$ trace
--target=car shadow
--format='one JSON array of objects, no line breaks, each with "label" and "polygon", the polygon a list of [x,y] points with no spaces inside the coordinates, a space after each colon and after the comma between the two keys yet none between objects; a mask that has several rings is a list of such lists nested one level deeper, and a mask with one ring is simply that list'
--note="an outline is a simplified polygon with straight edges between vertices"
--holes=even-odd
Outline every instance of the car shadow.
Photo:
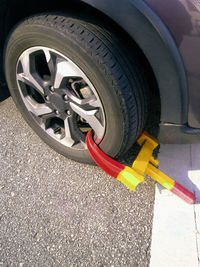
[{"label": "car shadow", "polygon": [[0,102],[1,102],[7,99],[10,95],[9,89],[8,88],[6,84],[7,83],[0,83]]},{"label": "car shadow", "polygon": [[[191,148],[192,145],[186,144],[181,145],[177,144],[171,145],[161,145],[160,153],[159,158],[160,163],[158,168],[165,173],[174,180],[182,185],[195,194],[196,200],[196,204],[200,204],[200,179],[199,181],[200,173],[200,161],[196,162],[195,166],[193,165],[192,158],[195,156],[194,153],[191,153],[192,149]],[[163,193],[163,190],[166,190],[163,186],[158,186],[160,193]]]}]

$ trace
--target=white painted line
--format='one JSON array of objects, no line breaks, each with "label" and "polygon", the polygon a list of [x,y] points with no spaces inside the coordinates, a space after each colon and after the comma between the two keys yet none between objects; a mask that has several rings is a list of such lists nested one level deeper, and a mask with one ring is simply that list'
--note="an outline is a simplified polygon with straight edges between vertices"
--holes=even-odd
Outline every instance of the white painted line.
[{"label": "white painted line", "polygon": [[[156,185],[156,189],[153,224],[152,234],[151,255],[150,267],[199,267],[199,247],[198,243],[199,241],[200,209],[199,204],[189,205],[170,192],[159,185]],[[193,149],[191,145],[162,145],[161,148],[159,157],[160,165],[160,169],[172,178],[190,190],[195,192],[198,199],[200,195],[200,178],[199,174],[200,168],[200,155],[198,155],[199,161],[195,155],[200,149]],[[196,160],[193,159],[195,156]]]},{"label": "white painted line", "polygon": [[189,176],[195,186],[195,189],[194,189],[197,199],[197,201],[198,205],[195,205],[194,208],[195,214],[195,218],[197,234],[197,245],[198,257],[199,267],[200,267],[200,144],[196,145],[191,145],[191,157],[192,171],[189,172]]}]

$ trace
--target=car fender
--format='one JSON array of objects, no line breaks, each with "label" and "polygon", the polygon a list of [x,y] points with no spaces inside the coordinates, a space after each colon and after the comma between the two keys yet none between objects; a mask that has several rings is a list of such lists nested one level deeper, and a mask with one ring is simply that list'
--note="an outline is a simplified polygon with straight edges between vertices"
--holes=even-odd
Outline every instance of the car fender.
[{"label": "car fender", "polygon": [[132,38],[136,42],[147,58],[154,72],[159,88],[161,100],[161,123],[170,123],[183,124],[187,123],[188,105],[188,88],[185,70],[182,58],[171,34],[163,22],[147,3],[142,0],[81,0],[84,2],[92,6],[105,14],[122,27]]}]

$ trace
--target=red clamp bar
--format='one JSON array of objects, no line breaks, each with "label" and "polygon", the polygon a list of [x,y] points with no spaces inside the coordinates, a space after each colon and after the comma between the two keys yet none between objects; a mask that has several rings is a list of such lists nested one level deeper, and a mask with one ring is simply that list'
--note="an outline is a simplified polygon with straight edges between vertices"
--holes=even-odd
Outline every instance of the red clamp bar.
[{"label": "red clamp bar", "polygon": [[108,156],[101,150],[100,149],[93,140],[92,133],[92,131],[89,131],[86,137],[86,142],[88,150],[93,159],[99,167],[112,177],[117,178],[117,177],[120,172],[120,171],[124,170],[125,167],[126,166],[114,160]]}]

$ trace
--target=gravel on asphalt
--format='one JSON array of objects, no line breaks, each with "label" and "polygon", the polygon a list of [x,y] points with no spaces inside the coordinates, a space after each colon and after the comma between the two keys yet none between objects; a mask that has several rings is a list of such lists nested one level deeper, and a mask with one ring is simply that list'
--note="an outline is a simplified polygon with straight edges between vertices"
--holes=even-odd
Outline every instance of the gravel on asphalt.
[{"label": "gravel on asphalt", "polygon": [[124,185],[108,176],[96,166],[85,165],[70,160],[56,153],[40,140],[38,136],[32,131],[22,118],[10,97],[0,103],[0,225],[0,266],[114,266],[148,266],[150,258],[150,251],[154,196],[154,182],[147,178],[144,183],[139,185],[134,192],[129,191]]}]

